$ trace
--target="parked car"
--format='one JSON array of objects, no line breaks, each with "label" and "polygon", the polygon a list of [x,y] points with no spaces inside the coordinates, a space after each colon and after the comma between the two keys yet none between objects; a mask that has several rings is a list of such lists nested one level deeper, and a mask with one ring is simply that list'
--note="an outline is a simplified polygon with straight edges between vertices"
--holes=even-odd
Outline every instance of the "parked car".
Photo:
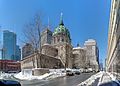
[{"label": "parked car", "polygon": [[67,76],[73,76],[74,74],[71,70],[67,70],[66,73]]},{"label": "parked car", "polygon": [[0,86],[21,86],[21,85],[18,81],[10,80],[0,80]]},{"label": "parked car", "polygon": [[65,70],[62,70],[62,73],[65,73]]},{"label": "parked car", "polygon": [[80,75],[80,71],[75,71],[73,72],[77,75]]}]

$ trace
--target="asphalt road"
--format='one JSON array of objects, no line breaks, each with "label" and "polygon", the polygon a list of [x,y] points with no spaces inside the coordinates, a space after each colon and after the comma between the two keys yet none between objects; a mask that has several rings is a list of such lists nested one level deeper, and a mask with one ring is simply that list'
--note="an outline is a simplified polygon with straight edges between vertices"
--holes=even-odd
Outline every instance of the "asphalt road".
[{"label": "asphalt road", "polygon": [[22,86],[75,86],[89,78],[92,74],[93,76],[93,73],[81,73],[83,74],[72,76],[70,76],[59,78],[54,79],[50,80],[42,80],[44,81],[38,80],[24,81],[22,81],[20,82]]}]

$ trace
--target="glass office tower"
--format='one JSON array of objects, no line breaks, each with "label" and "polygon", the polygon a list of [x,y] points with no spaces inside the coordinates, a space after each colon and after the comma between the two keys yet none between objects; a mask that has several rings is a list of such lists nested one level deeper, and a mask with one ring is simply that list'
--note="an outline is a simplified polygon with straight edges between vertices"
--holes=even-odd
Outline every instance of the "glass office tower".
[{"label": "glass office tower", "polygon": [[7,31],[9,30],[4,30],[3,33],[3,47],[5,55],[4,55],[2,59],[12,60],[16,60],[15,54],[16,50],[16,34],[13,32]]}]

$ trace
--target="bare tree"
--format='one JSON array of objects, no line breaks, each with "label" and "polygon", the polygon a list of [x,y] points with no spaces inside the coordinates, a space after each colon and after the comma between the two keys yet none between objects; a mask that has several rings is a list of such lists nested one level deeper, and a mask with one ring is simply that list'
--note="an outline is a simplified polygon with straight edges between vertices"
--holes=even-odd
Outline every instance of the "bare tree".
[{"label": "bare tree", "polygon": [[28,43],[32,44],[33,47],[35,51],[38,50],[40,51],[41,45],[41,31],[43,28],[43,27],[40,14],[36,14],[32,22],[31,22],[27,24],[26,25],[23,31],[26,41],[26,42],[30,42]]},{"label": "bare tree", "polygon": [[[38,61],[37,56],[37,54],[39,58],[40,57],[41,47],[41,32],[43,29],[42,20],[42,16],[40,14],[36,14],[34,17],[33,21],[25,25],[25,29],[24,27],[23,32],[25,39],[26,43],[30,43],[34,49],[35,50],[33,50],[36,55],[37,53],[36,57],[36,61]],[[33,60],[33,66],[35,62]],[[41,62],[40,63],[41,65]]]}]

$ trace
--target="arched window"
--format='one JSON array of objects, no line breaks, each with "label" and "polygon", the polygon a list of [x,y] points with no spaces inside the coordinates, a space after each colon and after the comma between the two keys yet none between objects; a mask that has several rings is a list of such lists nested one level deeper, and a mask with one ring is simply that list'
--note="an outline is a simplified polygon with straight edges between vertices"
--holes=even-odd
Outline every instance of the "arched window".
[{"label": "arched window", "polygon": [[59,43],[60,39],[60,38],[58,38],[57,40]]},{"label": "arched window", "polygon": [[57,42],[60,42],[60,37],[58,35],[57,39]]},{"label": "arched window", "polygon": [[62,38],[62,42],[64,42],[64,38]]}]

